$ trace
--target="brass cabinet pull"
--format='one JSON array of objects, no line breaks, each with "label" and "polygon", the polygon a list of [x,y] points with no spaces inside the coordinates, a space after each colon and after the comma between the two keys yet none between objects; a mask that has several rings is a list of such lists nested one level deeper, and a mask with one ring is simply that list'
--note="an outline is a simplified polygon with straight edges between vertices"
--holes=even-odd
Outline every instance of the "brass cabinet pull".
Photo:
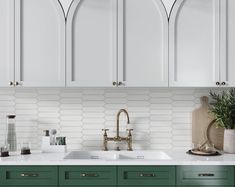
[{"label": "brass cabinet pull", "polygon": [[38,174],[36,173],[21,173],[21,175],[19,176],[24,177],[38,177]]},{"label": "brass cabinet pull", "polygon": [[220,82],[216,82],[216,85],[219,86],[220,84]]},{"label": "brass cabinet pull", "polygon": [[212,173],[199,173],[198,176],[201,177],[213,177],[216,176]]},{"label": "brass cabinet pull", "polygon": [[79,176],[84,177],[98,177],[98,174],[94,173],[83,173]]},{"label": "brass cabinet pull", "polygon": [[10,86],[13,86],[14,84],[13,80],[12,82],[11,80],[9,83]]},{"label": "brass cabinet pull", "polygon": [[142,173],[138,176],[143,177],[154,177],[157,176],[153,173]]}]

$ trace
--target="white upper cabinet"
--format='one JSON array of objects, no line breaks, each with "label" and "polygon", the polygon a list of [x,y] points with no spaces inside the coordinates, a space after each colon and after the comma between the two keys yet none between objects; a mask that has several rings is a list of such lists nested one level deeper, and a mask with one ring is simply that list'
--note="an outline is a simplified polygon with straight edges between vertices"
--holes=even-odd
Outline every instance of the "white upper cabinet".
[{"label": "white upper cabinet", "polygon": [[15,67],[16,82],[25,87],[56,87],[65,86],[65,19],[63,10],[58,0],[15,0]]},{"label": "white upper cabinet", "polygon": [[13,85],[14,77],[14,0],[0,0],[0,23],[1,27],[0,32],[0,87],[8,87],[11,81]]},{"label": "white upper cabinet", "polygon": [[168,20],[167,13],[161,0],[118,0],[118,71],[118,79],[124,86],[131,87],[155,87],[162,86],[160,87],[168,86]]},{"label": "white upper cabinet", "polygon": [[226,16],[227,20],[227,39],[226,37],[227,45],[227,56],[226,63],[222,66],[221,67],[223,71],[222,79],[222,82],[226,82],[228,87],[235,87],[235,72],[234,74],[235,68],[235,19],[235,0],[227,0],[227,6],[225,6],[226,12],[227,12]]},{"label": "white upper cabinet", "polygon": [[112,87],[114,82],[117,80],[117,37],[117,27],[116,23],[117,17],[117,0],[74,0],[70,8],[67,19],[67,86],[96,87]]},{"label": "white upper cabinet", "polygon": [[223,6],[225,1],[215,0],[177,0],[172,11],[170,18],[169,34],[170,64],[169,75],[170,73],[170,86],[208,87],[212,87],[221,82],[221,72],[220,65],[225,63],[226,55],[225,50],[225,35],[224,29],[226,29],[223,24],[227,22],[224,18]]}]

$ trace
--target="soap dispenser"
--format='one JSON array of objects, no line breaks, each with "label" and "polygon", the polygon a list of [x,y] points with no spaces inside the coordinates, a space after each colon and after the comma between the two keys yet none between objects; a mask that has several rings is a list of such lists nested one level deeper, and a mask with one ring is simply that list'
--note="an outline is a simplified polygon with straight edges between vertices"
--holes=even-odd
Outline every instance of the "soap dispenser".
[{"label": "soap dispenser", "polygon": [[50,144],[50,139],[49,130],[44,130],[43,132],[45,133],[43,137],[42,138],[42,150],[44,150],[44,148],[49,146]]}]

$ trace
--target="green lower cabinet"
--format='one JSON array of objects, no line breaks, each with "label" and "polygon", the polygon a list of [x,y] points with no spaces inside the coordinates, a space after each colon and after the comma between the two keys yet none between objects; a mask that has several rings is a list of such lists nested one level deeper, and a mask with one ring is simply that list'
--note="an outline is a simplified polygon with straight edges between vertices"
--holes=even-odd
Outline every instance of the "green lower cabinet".
[{"label": "green lower cabinet", "polygon": [[63,166],[59,167],[59,185],[64,187],[67,186],[74,186],[85,187],[91,186],[89,187],[95,186],[99,186],[112,187],[116,186],[117,182],[117,177],[116,166]]},{"label": "green lower cabinet", "polygon": [[27,186],[34,187],[47,186],[49,187],[54,186],[58,186],[58,167],[56,166],[7,166],[3,166],[1,167],[0,168],[0,187],[5,186],[9,187],[9,186],[13,187],[18,186]]},{"label": "green lower cabinet", "polygon": [[196,187],[196,186],[200,187],[207,186],[205,187],[212,186],[216,186],[225,187],[229,186],[233,187],[234,185],[234,167],[232,166],[177,166],[177,171],[176,169],[177,177],[177,181],[176,179],[177,186],[181,186],[183,187],[188,186],[192,186]]},{"label": "green lower cabinet", "polygon": [[171,187],[175,186],[175,167],[173,166],[122,166],[118,167],[118,186],[127,187],[136,186],[140,187],[153,186],[158,186]]},{"label": "green lower cabinet", "polygon": [[231,166],[160,166],[0,166],[0,187],[28,187],[26,186],[35,187],[149,187],[186,187],[190,186],[195,187],[235,187],[235,168]]}]

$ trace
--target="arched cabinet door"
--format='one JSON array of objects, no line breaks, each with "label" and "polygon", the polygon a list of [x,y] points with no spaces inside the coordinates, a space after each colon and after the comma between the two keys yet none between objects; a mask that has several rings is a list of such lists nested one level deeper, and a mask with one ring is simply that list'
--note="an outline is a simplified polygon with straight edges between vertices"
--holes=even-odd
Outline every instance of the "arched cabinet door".
[{"label": "arched cabinet door", "polygon": [[15,0],[15,50],[16,58],[15,62],[16,68],[15,70],[16,80],[20,85],[28,87],[58,87],[65,86],[65,19],[63,10],[58,0]]},{"label": "arched cabinet door", "polygon": [[1,24],[0,33],[0,87],[9,87],[9,83],[14,81],[14,0],[1,0],[0,3],[0,26]]},{"label": "arched cabinet door", "polygon": [[224,37],[220,27],[224,21],[221,9],[221,4],[220,0],[177,0],[170,16],[169,34],[170,38],[169,46],[170,52],[170,67],[169,71],[170,75],[170,86],[179,86],[202,87],[212,87],[216,86],[216,82],[220,82],[220,65],[224,60],[225,58],[223,50],[224,44]]},{"label": "arched cabinet door", "polygon": [[118,53],[118,65],[119,69],[118,78],[126,87],[163,87],[168,86],[168,18],[167,13],[161,0],[118,0],[119,19],[118,28]]},{"label": "arched cabinet door", "polygon": [[74,0],[70,8],[67,18],[67,86],[88,87],[112,87],[114,82],[117,80],[117,40],[116,42],[117,30],[116,22],[117,16],[117,0]]}]

